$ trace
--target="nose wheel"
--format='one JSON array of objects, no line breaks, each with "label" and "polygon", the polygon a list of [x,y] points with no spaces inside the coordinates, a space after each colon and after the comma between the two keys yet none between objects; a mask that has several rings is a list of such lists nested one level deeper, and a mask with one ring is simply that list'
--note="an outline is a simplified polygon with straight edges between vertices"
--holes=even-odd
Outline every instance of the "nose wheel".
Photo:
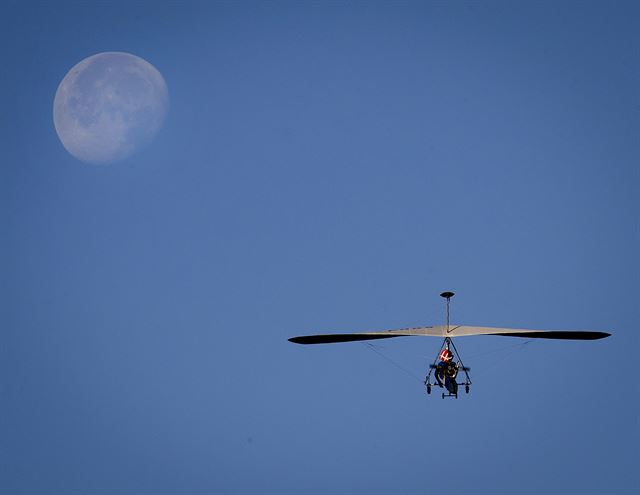
[{"label": "nose wheel", "polygon": [[445,394],[443,391],[442,395],[442,399],[445,399],[447,397],[455,397],[455,399],[458,399],[458,395],[457,393],[455,394],[451,393]]}]

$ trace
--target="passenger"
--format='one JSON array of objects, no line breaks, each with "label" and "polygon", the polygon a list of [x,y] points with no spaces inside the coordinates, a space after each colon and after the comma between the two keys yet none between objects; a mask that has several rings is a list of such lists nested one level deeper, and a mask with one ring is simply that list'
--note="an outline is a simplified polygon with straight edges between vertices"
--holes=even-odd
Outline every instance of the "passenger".
[{"label": "passenger", "polygon": [[458,372],[458,367],[453,358],[453,354],[450,350],[445,348],[442,351],[439,356],[440,360],[436,366],[435,376],[438,385],[447,389],[450,394],[457,395],[458,385],[456,381],[456,377]]}]

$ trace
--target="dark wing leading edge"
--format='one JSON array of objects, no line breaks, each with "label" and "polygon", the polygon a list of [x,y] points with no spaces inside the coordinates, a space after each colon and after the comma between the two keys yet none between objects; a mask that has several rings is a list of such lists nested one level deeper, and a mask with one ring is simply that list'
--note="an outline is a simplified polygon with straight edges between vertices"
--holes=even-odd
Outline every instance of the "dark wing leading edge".
[{"label": "dark wing leading edge", "polygon": [[612,334],[606,332],[596,331],[568,331],[556,330],[554,331],[524,331],[512,333],[503,332],[494,334],[486,334],[489,335],[496,335],[514,337],[550,339],[579,340],[595,340],[608,337]]},{"label": "dark wing leading edge", "polygon": [[374,332],[327,334],[300,336],[287,339],[291,342],[299,344],[320,344],[349,342],[390,338],[404,336],[414,336],[451,337],[482,335],[492,335],[531,338],[578,340],[594,340],[609,337],[610,333],[598,331],[539,330],[465,326],[459,325],[450,325],[448,329],[444,326],[421,327]]},{"label": "dark wing leading edge", "polygon": [[368,340],[373,340],[405,336],[425,335],[442,336],[442,332],[441,327],[420,327],[414,328],[373,332],[351,333],[329,334],[324,334],[300,336],[287,339],[291,342],[299,344],[318,344],[335,343],[350,342]]},{"label": "dark wing leading edge", "polygon": [[372,333],[363,333],[359,334],[326,334],[302,336],[295,337],[288,339],[290,342],[300,344],[318,344],[335,343],[350,342],[368,340],[372,340],[398,337],[404,335],[383,335]]}]

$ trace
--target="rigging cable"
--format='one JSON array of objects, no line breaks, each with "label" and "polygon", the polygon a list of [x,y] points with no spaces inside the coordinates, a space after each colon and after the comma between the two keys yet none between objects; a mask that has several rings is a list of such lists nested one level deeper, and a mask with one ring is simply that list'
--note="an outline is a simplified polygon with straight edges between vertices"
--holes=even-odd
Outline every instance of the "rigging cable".
[{"label": "rigging cable", "polygon": [[[531,339],[521,343],[513,344],[496,349],[469,356],[467,360],[482,356],[484,356],[498,352],[508,350],[512,350],[510,352],[506,352],[498,359],[492,362],[489,366],[482,368],[481,372],[476,374],[475,376],[482,375],[493,368],[498,365],[516,351],[522,350],[529,344],[535,342]],[[424,383],[424,379],[419,377],[384,353],[376,346],[368,342],[359,342],[363,345],[367,347],[374,352],[400,370],[412,378],[419,381],[420,383]]]},{"label": "rigging cable", "polygon": [[[487,371],[492,369],[496,366],[500,364],[514,353],[517,351],[523,350],[527,345],[533,342],[533,340],[528,340],[523,343],[512,345],[502,349],[506,349],[513,348],[512,349],[511,352],[504,353],[502,357],[498,359],[493,361],[491,365],[483,368],[479,375],[484,375]],[[488,354],[487,352],[482,354]]]},{"label": "rigging cable", "polygon": [[530,339],[527,341],[508,345],[495,349],[467,356],[467,360],[473,359],[495,353],[514,348],[526,345],[534,341]]},{"label": "rigging cable", "polygon": [[360,342],[364,345],[380,356],[408,375],[414,379],[418,380],[421,384],[425,381],[419,377],[398,363],[388,356],[384,355],[377,347],[370,343]]}]

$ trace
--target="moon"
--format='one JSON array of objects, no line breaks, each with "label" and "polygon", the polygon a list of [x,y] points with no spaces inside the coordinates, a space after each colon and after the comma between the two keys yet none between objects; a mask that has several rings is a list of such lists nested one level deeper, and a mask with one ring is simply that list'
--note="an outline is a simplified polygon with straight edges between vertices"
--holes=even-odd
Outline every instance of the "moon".
[{"label": "moon", "polygon": [[67,151],[80,161],[92,164],[105,164],[123,160],[150,143],[164,123],[169,104],[167,86],[160,72],[146,60],[132,54],[121,52],[104,52],[87,57],[72,67],[59,84],[54,98],[53,113],[54,124],[58,137]]}]

